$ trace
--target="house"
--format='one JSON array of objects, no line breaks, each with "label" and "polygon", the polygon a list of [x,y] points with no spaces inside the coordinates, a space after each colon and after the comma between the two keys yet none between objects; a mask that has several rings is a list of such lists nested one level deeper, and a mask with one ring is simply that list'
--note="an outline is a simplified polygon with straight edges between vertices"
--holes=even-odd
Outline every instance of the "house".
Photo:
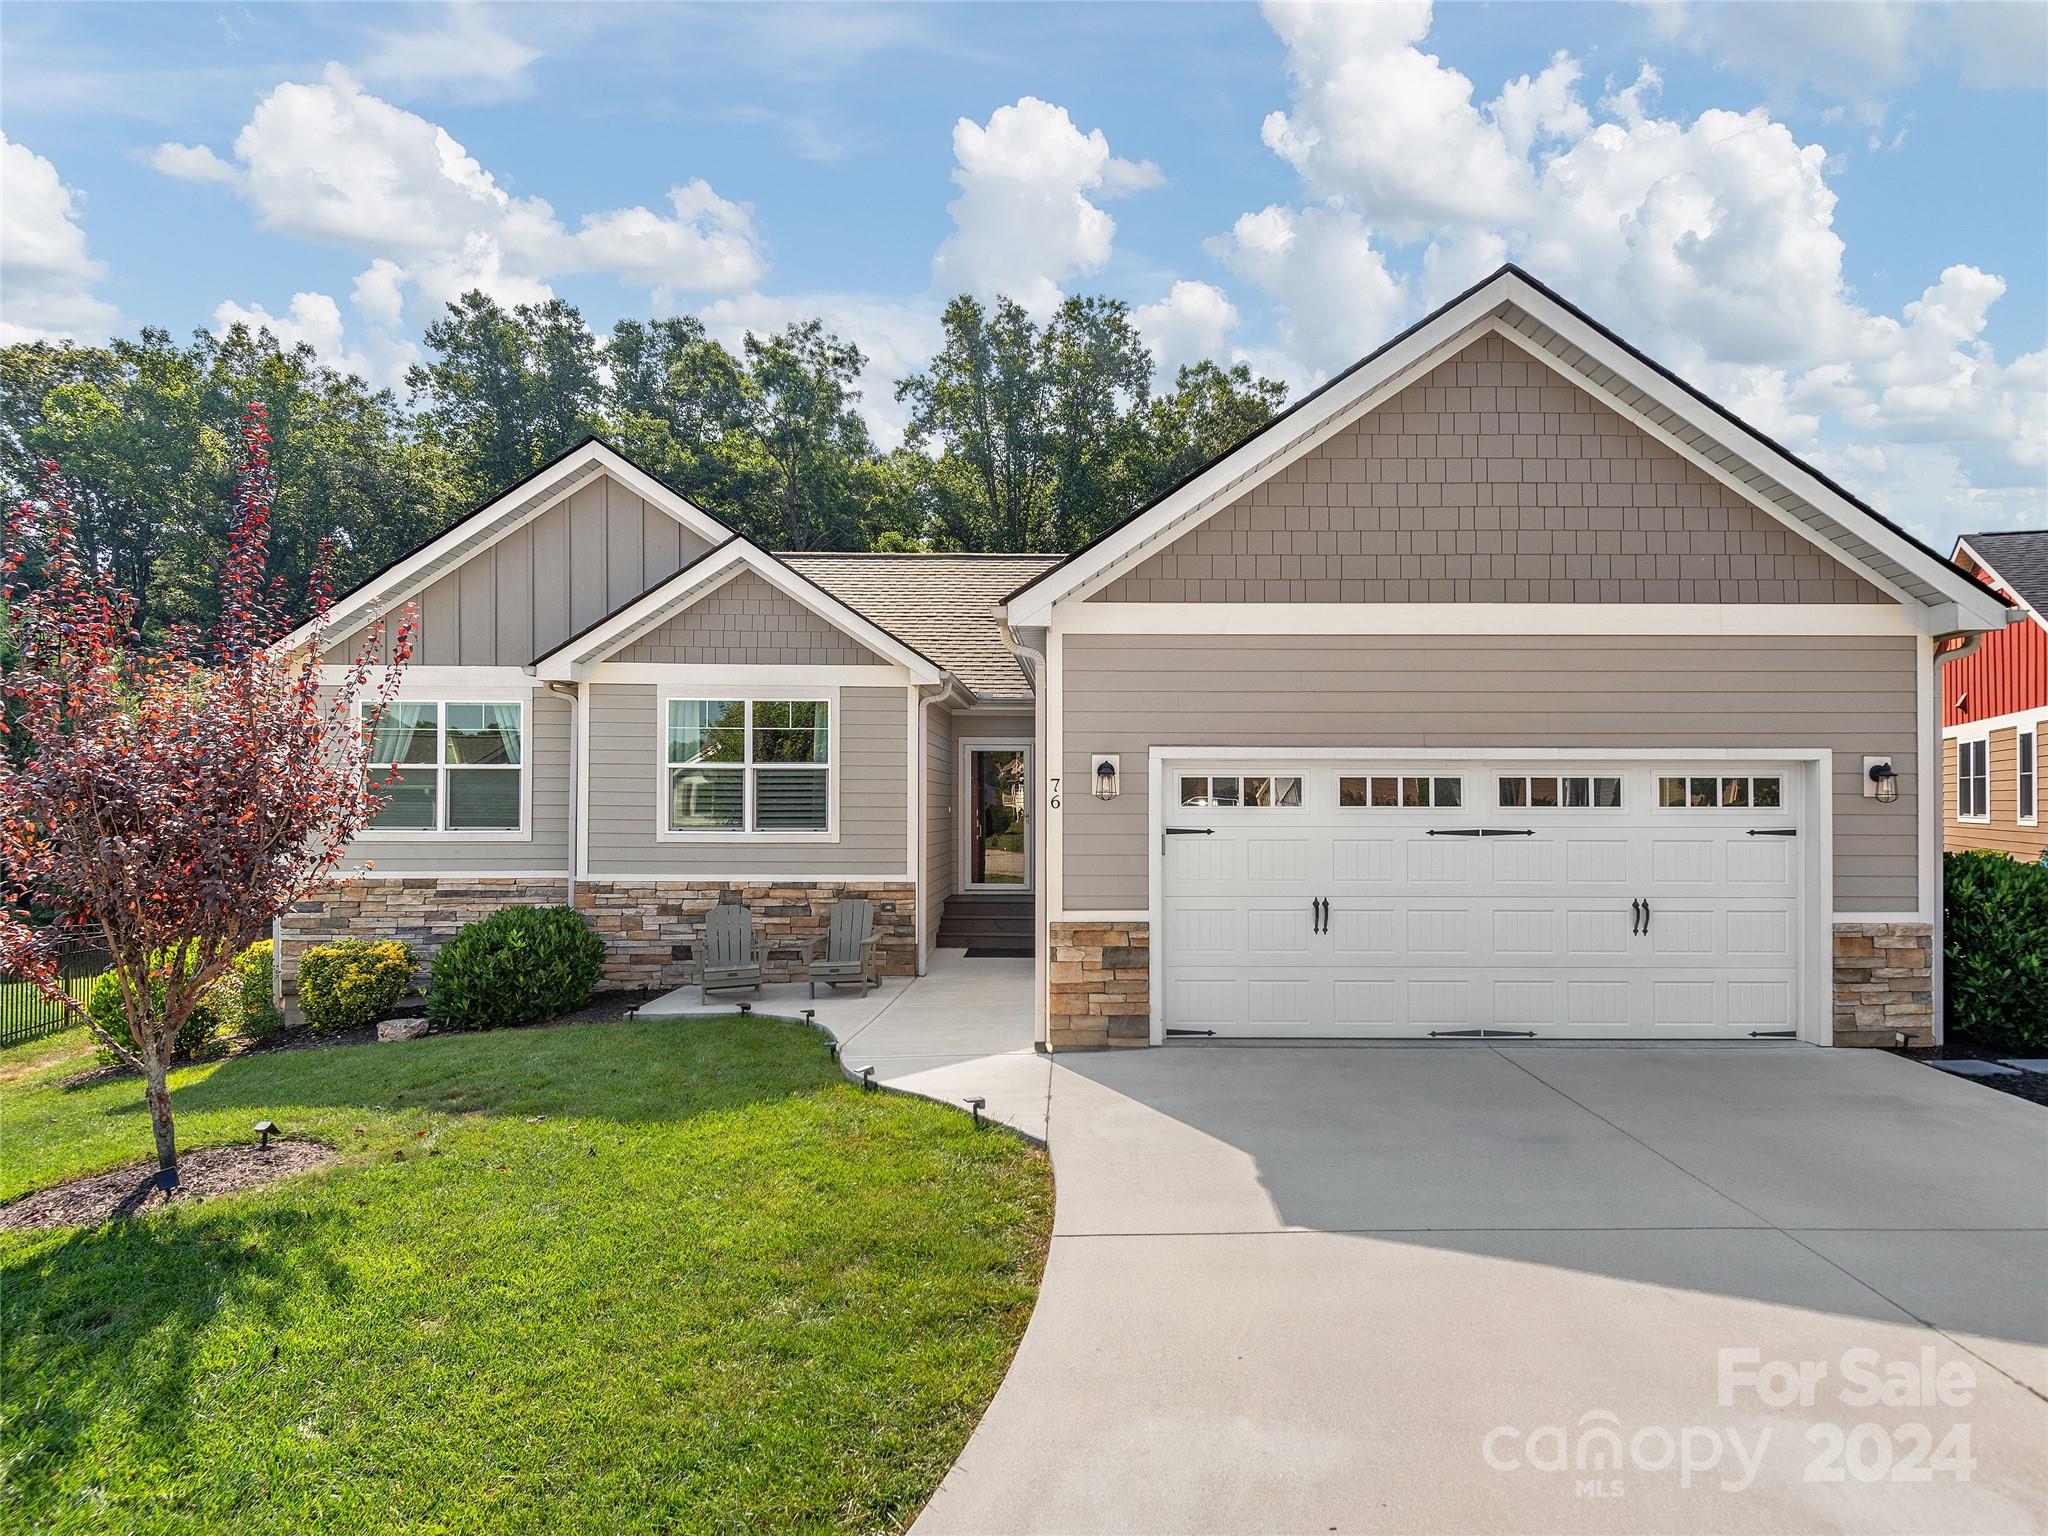
[{"label": "house", "polygon": [[1943,667],[1944,848],[1997,850],[2027,861],[2048,861],[2048,840],[2040,821],[2039,752],[2048,710],[2048,530],[1967,535],[1957,542],[1953,560],[1996,594],[2017,606],[2025,618],[2000,632],[1958,644]]},{"label": "house", "polygon": [[1938,647],[2006,625],[2004,599],[1511,266],[1441,308],[1090,545],[1067,557],[777,554],[755,547],[597,441],[584,443],[340,601],[330,622],[342,652],[376,619],[415,606],[423,633],[378,747],[407,781],[354,855],[352,876],[282,922],[284,969],[317,937],[393,931],[427,947],[500,902],[574,902],[604,934],[617,984],[680,983],[703,909],[744,899],[764,923],[771,973],[845,894],[878,902],[887,972],[920,971],[935,946],[1023,947],[1036,955],[1039,1040],[1053,1050],[1219,1036],[1458,1036],[1885,1043],[1935,1032],[1939,914]]}]

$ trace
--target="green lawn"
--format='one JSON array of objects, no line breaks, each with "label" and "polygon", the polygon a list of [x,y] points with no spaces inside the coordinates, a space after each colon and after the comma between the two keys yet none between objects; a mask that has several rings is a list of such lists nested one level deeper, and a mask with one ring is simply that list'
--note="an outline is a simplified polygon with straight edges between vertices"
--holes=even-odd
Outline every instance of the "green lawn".
[{"label": "green lawn", "polygon": [[[944,1107],[843,1085],[815,1033],[769,1021],[733,1019],[584,1025],[257,1056],[188,1068],[172,1078],[183,1147],[243,1140],[257,1118],[342,1149],[330,1169],[259,1191],[92,1231],[0,1234],[0,1528],[16,1531],[464,1532],[888,1530],[906,1524],[949,1466],[1002,1376],[1028,1318],[1051,1224],[1051,1173],[1041,1151]],[[149,1130],[135,1078],[65,1090],[58,1080],[90,1064],[91,1047],[75,1032],[0,1054],[0,1199],[147,1155]]]}]

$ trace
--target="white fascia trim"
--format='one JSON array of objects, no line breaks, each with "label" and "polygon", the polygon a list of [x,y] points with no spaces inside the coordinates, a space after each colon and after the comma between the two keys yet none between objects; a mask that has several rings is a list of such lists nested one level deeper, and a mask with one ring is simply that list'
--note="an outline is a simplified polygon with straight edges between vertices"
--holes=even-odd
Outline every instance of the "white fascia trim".
[{"label": "white fascia trim", "polygon": [[752,572],[793,601],[873,651],[890,659],[918,683],[950,682],[950,675],[860,614],[794,572],[770,554],[739,538],[709,553],[575,641],[541,659],[534,670],[545,680],[589,681],[597,664],[644,633],[696,603],[745,569]]},{"label": "white fascia trim", "polygon": [[1283,424],[1295,435],[1279,441],[1261,432],[1175,492],[1068,563],[1047,572],[1006,604],[1007,623],[1013,628],[1048,625],[1055,602],[1081,599],[1109,580],[1127,561],[1172,535],[1185,522],[1220,509],[1244,489],[1267,478],[1339,432],[1410,382],[1409,374],[1424,372],[1440,349],[1482,332],[1489,315],[1503,300],[1495,285],[1488,285],[1374,360],[1373,364],[1333,383],[1304,418]]},{"label": "white fascia trim", "polygon": [[1149,751],[1154,764],[1188,760],[1273,763],[1347,761],[1581,761],[1636,762],[1689,761],[1778,763],[1813,763],[1829,760],[1831,749],[1768,747],[1749,748],[1633,747],[1618,748],[1540,747],[1309,747],[1287,746],[1246,747],[1154,746]]},{"label": "white fascia trim", "polygon": [[[733,531],[604,445],[595,441],[551,468],[545,481],[521,483],[376,579],[374,592],[363,586],[343,596],[320,622],[328,633],[346,633],[371,616],[389,613],[418,593],[439,574],[439,567],[452,553],[474,553],[535,520],[601,474],[607,474],[713,546],[733,536]],[[293,631],[281,644],[287,651],[303,645],[316,625],[310,622]]]},{"label": "white fascia trim", "polygon": [[1978,569],[1986,573],[2010,595],[2016,611],[2010,622],[2019,622],[2020,614],[2042,628],[2048,629],[2048,616],[2026,604],[1998,572],[1995,566],[1989,561],[1965,538],[1959,538],[1956,547],[1956,555],[1967,554]]},{"label": "white fascia trim", "polygon": [[341,867],[335,872],[338,877],[349,880],[374,880],[440,879],[466,881],[507,880],[569,880],[571,872],[561,869],[548,870],[452,869],[413,869],[395,870],[366,865],[359,867]]},{"label": "white fascia trim", "polygon": [[[1783,453],[1702,404],[1690,394],[1530,286],[1514,273],[1503,273],[1498,283],[1483,290],[1497,302],[1503,298],[1537,319],[1661,405],[1739,453],[1786,488],[1904,566],[1918,569],[1964,611],[1975,613],[1983,623],[1965,627],[2003,628],[2005,605],[1973,581],[1858,508]],[[1837,549],[1829,552],[1846,560],[1846,555]]]},{"label": "white fascia trim", "polygon": [[1463,603],[1081,603],[1062,609],[1061,628],[1065,634],[1124,634],[1630,635],[1913,636],[1921,634],[1895,604],[1667,604]]},{"label": "white fascia trim", "polygon": [[2023,729],[2048,723],[2048,705],[2004,714],[1958,725],[1945,725],[1941,733],[1946,741],[1962,738],[1974,739],[1989,732],[2013,729]]},{"label": "white fascia trim", "polygon": [[604,684],[647,684],[682,687],[733,684],[757,688],[780,686],[823,687],[905,687],[905,670],[896,666],[825,666],[685,664],[601,662],[590,668],[589,682]]}]

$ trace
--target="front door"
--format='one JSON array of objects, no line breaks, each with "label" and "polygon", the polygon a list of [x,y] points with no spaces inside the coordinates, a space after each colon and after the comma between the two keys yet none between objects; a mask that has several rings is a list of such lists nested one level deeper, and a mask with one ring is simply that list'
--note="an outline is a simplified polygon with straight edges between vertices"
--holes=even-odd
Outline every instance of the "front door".
[{"label": "front door", "polygon": [[1032,840],[1029,834],[1030,745],[1016,742],[969,742],[963,750],[966,824],[964,886],[971,890],[1029,890],[1032,885]]}]

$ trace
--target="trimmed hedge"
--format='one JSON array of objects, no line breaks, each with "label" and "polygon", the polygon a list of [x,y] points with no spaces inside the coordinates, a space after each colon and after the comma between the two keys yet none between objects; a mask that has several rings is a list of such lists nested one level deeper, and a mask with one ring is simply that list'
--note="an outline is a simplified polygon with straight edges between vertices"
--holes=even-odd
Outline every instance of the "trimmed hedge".
[{"label": "trimmed hedge", "polygon": [[272,942],[267,939],[252,944],[234,959],[229,977],[225,979],[234,989],[236,1018],[233,1025],[241,1034],[254,1039],[267,1038],[283,1027],[284,1015],[273,999],[274,960]]},{"label": "trimmed hedge", "polygon": [[312,947],[301,958],[298,976],[298,1000],[307,1025],[317,1032],[328,1033],[370,1027],[386,1017],[410,984],[417,963],[411,949],[399,940],[342,939]]},{"label": "trimmed hedge", "polygon": [[1944,977],[1948,1030],[1975,1044],[2004,1049],[2048,1049],[2048,865],[2020,863],[2001,853],[1972,850],[1948,853],[1944,860],[1945,902]]},{"label": "trimmed hedge", "polygon": [[433,958],[426,1006],[428,1017],[438,1025],[471,1030],[542,1021],[586,1007],[603,970],[604,942],[570,907],[511,907],[504,908],[462,928]]}]

